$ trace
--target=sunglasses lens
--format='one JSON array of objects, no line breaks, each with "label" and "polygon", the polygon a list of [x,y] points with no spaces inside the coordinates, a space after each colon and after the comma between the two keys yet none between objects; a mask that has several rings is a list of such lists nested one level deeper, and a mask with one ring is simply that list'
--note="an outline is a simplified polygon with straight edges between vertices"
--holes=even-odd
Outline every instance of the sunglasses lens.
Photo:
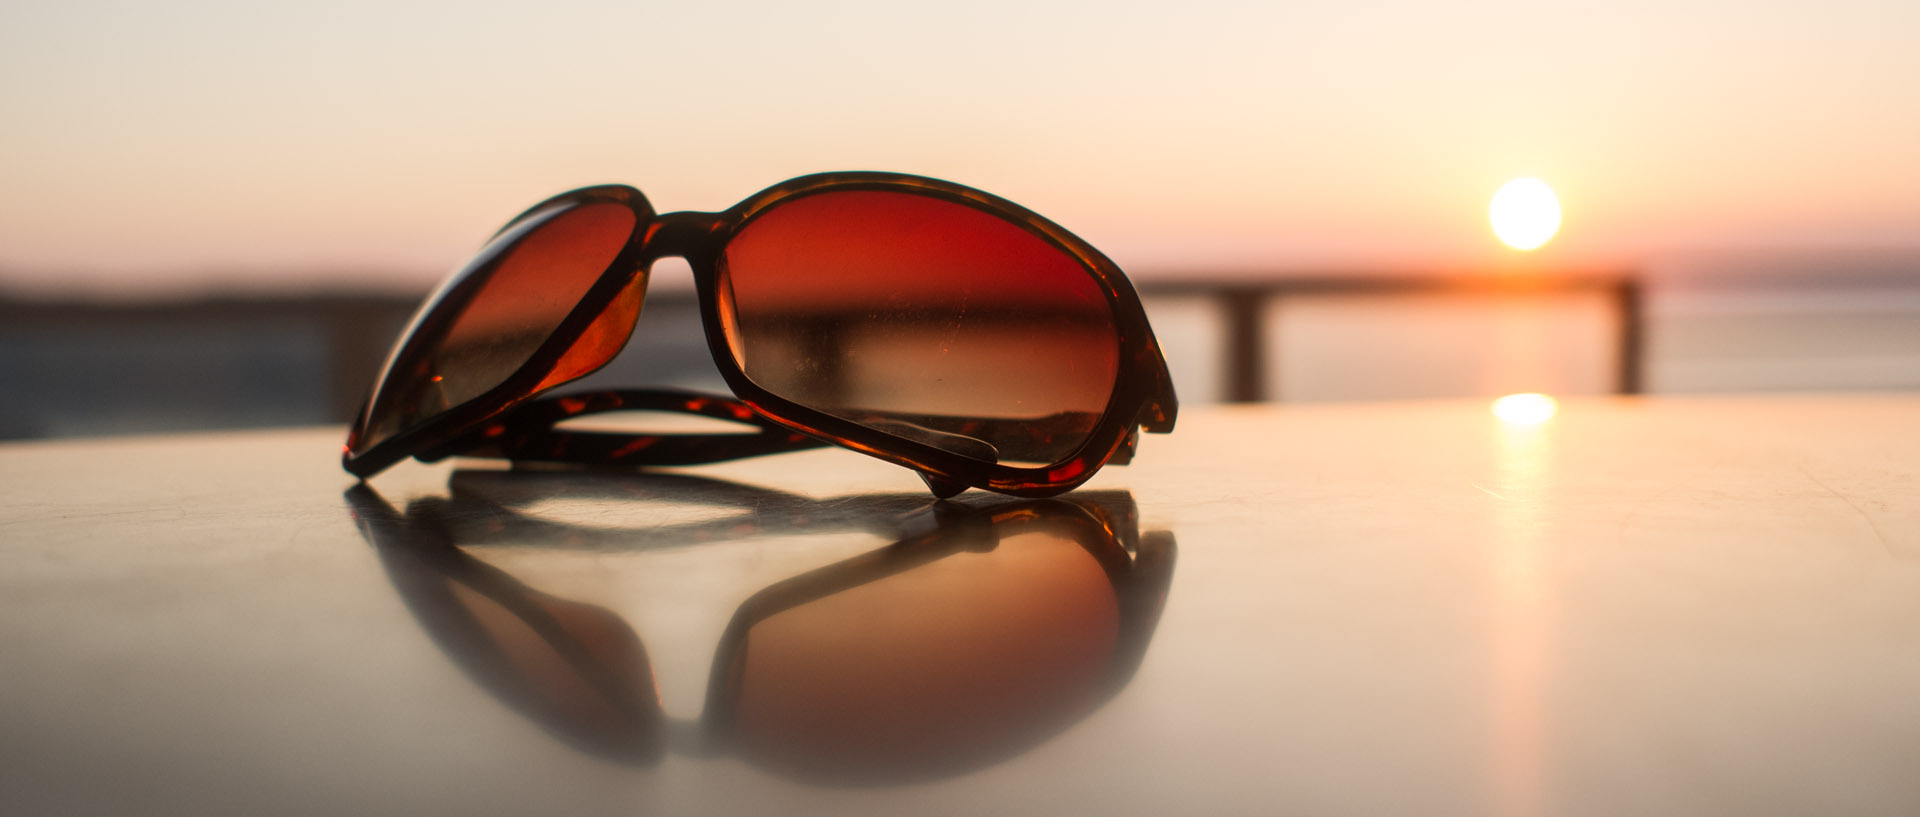
[{"label": "sunglasses lens", "polygon": [[[526,217],[498,236],[426,302],[383,371],[367,412],[349,438],[349,452],[358,454],[398,434],[409,431],[499,386],[528,362],[581,300],[627,243],[637,223],[634,211],[620,203],[563,205]],[[577,376],[606,362],[619,349],[597,321],[581,344],[559,361],[559,368]],[[608,311],[621,311],[628,297],[623,294]]]},{"label": "sunglasses lens", "polygon": [[1119,642],[1119,603],[1113,585],[1098,559],[1070,535],[1045,530],[1011,534],[987,552],[965,550],[777,612],[749,627],[733,671],[738,672],[731,731],[744,753],[766,766],[814,778],[907,778],[947,772],[987,762],[1046,736],[1097,703]]},{"label": "sunglasses lens", "polygon": [[749,379],[775,395],[824,413],[980,461],[1043,466],[1064,461],[1080,449],[1104,411],[1116,384],[1119,344],[1113,311],[1104,289],[1078,258],[1015,222],[957,201],[898,191],[837,191],[808,195],[775,205],[744,225],[724,250],[722,308],[734,357]]}]

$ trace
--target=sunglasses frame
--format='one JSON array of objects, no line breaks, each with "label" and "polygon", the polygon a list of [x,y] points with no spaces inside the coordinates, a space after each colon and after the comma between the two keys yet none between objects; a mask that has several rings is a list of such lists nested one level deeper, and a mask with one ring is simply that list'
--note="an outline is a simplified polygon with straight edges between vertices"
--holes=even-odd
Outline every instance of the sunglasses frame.
[{"label": "sunglasses frame", "polygon": [[[1133,285],[1109,258],[1060,226],[1010,201],[956,183],[906,174],[860,171],[808,175],[774,185],[723,211],[658,213],[639,190],[622,184],[587,187],[554,196],[522,212],[494,235],[495,239],[532,222],[582,205],[612,203],[629,208],[636,220],[630,238],[577,304],[526,362],[494,388],[353,455],[351,441],[343,455],[343,468],[364,479],[411,455],[427,462],[475,451],[475,431],[494,437],[505,433],[510,411],[546,391],[585,376],[618,355],[618,349],[594,368],[553,378],[566,357],[624,292],[636,288],[636,324],[653,263],[664,257],[684,257],[692,271],[702,325],[713,361],[734,395],[754,412],[780,426],[917,471],[939,498],[955,495],[970,486],[1023,497],[1049,497],[1079,486],[1106,464],[1129,462],[1140,428],[1161,434],[1173,430],[1178,405],[1163,357]],[[1119,350],[1115,384],[1104,410],[1080,447],[1061,461],[1038,467],[1020,467],[982,461],[836,417],[785,398],[754,383],[735,360],[725,332],[724,252],[732,238],[764,212],[802,197],[848,191],[889,191],[924,196],[973,208],[1013,224],[1074,258],[1098,285],[1111,307]],[[491,274],[454,276],[425,302],[395,346],[395,361],[415,337],[438,335],[483,288]],[[354,437],[365,431],[372,395],[354,427]],[[617,327],[623,348],[634,325]]]}]

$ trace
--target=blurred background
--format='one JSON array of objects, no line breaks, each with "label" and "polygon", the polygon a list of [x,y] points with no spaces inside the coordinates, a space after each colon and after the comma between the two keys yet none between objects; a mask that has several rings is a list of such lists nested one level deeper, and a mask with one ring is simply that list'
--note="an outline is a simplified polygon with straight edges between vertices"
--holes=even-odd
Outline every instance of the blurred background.
[{"label": "blurred background", "polygon": [[[719,210],[785,178],[817,171],[878,168],[942,177],[1000,194],[1054,219],[1112,256],[1141,287],[1185,403],[1410,399],[1472,395],[1920,389],[1920,5],[1892,0],[1805,2],[1241,2],[698,3],[117,2],[0,5],[0,439],[346,422],[416,301],[508,218],[556,191],[607,181],[640,186],[660,210]],[[634,342],[601,380],[717,386],[680,269],[661,267]],[[1550,194],[1496,207],[1494,194],[1516,179],[1537,179]]]}]

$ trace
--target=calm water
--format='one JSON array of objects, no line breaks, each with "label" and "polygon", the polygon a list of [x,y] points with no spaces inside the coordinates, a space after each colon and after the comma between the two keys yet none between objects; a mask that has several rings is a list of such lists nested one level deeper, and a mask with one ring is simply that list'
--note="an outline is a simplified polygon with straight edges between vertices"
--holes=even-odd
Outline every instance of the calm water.
[{"label": "calm water", "polygon": [[[82,326],[18,320],[0,326],[0,438],[28,438],[341,422],[353,409],[395,325],[391,317],[349,336],[352,348],[342,348],[342,333],[322,320],[250,320],[229,310],[217,319],[126,320]],[[1276,299],[1265,307],[1265,374],[1269,397],[1290,401],[1341,401],[1485,396],[1527,391],[1591,395],[1611,391],[1618,354],[1618,317],[1603,296],[1590,295],[1434,295],[1314,295]],[[1650,286],[1645,311],[1644,384],[1653,393],[1804,390],[1920,389],[1920,276],[1859,282],[1811,279],[1763,284],[1671,284]],[[589,385],[663,384],[721,389],[690,305],[663,297],[649,303],[627,352]],[[1223,326],[1217,301],[1184,296],[1149,298],[1149,310],[1185,405],[1209,403],[1224,393]]]}]

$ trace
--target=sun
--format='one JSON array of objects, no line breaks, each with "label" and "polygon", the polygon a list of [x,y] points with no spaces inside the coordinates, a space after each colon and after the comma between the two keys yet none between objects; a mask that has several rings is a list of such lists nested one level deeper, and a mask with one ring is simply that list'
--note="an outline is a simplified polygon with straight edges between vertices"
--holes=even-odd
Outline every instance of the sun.
[{"label": "sun", "polygon": [[1561,222],[1561,209],[1556,195],[1547,184],[1537,178],[1517,178],[1506,183],[1493,196],[1489,210],[1489,215],[1493,231],[1502,242],[1517,250],[1528,251],[1542,246],[1556,234]]}]

